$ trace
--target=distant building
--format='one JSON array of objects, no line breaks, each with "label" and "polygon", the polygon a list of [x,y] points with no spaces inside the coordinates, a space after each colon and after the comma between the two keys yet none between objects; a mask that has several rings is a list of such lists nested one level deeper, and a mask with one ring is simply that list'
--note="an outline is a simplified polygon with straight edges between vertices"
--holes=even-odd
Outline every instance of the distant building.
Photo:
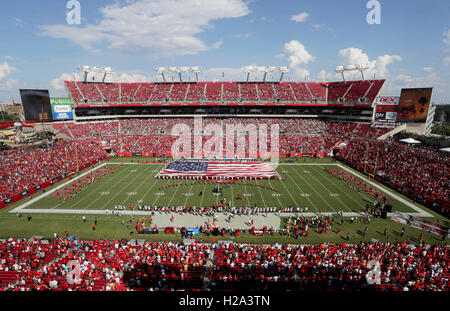
[{"label": "distant building", "polygon": [[9,115],[20,114],[24,114],[24,110],[22,104],[18,104],[16,103],[17,104],[12,104],[6,105],[6,111]]}]

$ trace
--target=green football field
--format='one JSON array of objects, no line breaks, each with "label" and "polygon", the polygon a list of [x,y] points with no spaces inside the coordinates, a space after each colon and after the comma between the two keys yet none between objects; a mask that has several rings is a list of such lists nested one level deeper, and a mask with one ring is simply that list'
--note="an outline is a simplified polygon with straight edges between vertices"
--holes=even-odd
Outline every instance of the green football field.
[{"label": "green football field", "polygon": [[[367,203],[371,204],[375,201],[368,192],[351,189],[345,182],[332,177],[324,168],[334,169],[339,168],[336,164],[291,163],[283,163],[278,166],[277,170],[282,179],[256,180],[244,180],[238,181],[223,189],[221,196],[213,191],[220,184],[193,180],[165,180],[153,178],[159,171],[164,168],[165,164],[149,164],[127,163],[120,165],[116,162],[107,163],[107,168],[114,168],[113,172],[109,173],[86,187],[82,186],[79,193],[71,193],[72,197],[65,200],[62,196],[55,196],[50,193],[25,208],[28,209],[42,209],[54,213],[60,210],[72,210],[76,214],[86,210],[97,211],[113,210],[115,205],[125,206],[127,211],[131,211],[131,204],[138,210],[138,205],[161,206],[176,206],[205,207],[221,203],[225,200],[228,206],[274,207],[278,210],[284,207],[298,207],[310,213],[327,212],[338,212],[351,213],[364,211]],[[393,198],[389,202],[393,207],[393,211],[415,212],[412,208]],[[69,180],[67,187],[71,185]]]},{"label": "green football field", "polygon": [[[342,224],[337,222],[328,234],[320,234],[312,230],[310,237],[295,238],[278,234],[260,237],[245,233],[237,237],[228,236],[215,238],[245,243],[305,243],[370,241],[374,238],[381,241],[403,241],[398,232],[405,226],[390,219],[373,219],[369,227],[369,235],[361,235],[367,224],[360,222],[352,223],[348,221],[351,217],[361,216],[367,203],[372,204],[374,200],[369,193],[352,189],[345,182],[332,177],[325,169],[343,169],[392,198],[389,202],[393,207],[393,212],[400,211],[431,219],[448,220],[399,194],[377,183],[373,183],[364,176],[332,160],[326,159],[287,161],[281,162],[277,169],[282,179],[240,181],[222,189],[222,195],[218,196],[213,190],[217,187],[216,183],[187,180],[163,180],[153,178],[167,164],[152,164],[139,162],[152,162],[156,159],[133,158],[129,159],[112,158],[42,191],[0,211],[0,238],[41,236],[51,238],[56,232],[60,237],[67,233],[85,239],[136,239],[181,241],[181,236],[171,234],[145,235],[137,234],[135,228],[136,220],[140,218],[150,219],[161,228],[168,226],[202,226],[213,218],[175,213],[154,213],[138,210],[138,205],[161,206],[211,206],[225,200],[227,204],[226,213],[230,206],[272,207],[278,210],[282,207],[302,207],[305,217],[312,217],[320,212],[333,214],[338,211],[343,211],[344,215]],[[276,229],[283,229],[288,218],[294,214],[273,213],[266,215],[236,217],[230,224],[226,222],[227,213],[216,215],[218,225],[222,227],[249,229],[248,220],[253,219],[257,227],[272,226]],[[112,172],[107,173],[90,184],[81,182],[90,174],[113,168]],[[72,197],[64,200],[61,193],[70,188],[74,181],[80,190],[78,194],[72,193]],[[418,229],[407,226],[407,238],[413,241],[423,232]],[[125,206],[126,210],[119,215],[110,214],[116,204]],[[440,237],[427,233],[424,238],[428,242],[441,242]],[[212,242],[212,236],[202,236],[201,241]],[[90,227],[97,219],[97,227],[95,231]],[[135,206],[135,210],[130,210],[130,204]],[[172,223],[171,215],[175,215],[175,219]],[[82,221],[82,216],[86,217],[86,222]],[[388,235],[384,235],[386,227]]]}]

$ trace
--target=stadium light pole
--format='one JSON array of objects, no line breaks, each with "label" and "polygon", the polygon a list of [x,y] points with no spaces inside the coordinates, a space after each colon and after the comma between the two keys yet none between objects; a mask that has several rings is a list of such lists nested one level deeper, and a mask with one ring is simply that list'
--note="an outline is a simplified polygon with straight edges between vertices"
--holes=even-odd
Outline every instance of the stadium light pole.
[{"label": "stadium light pole", "polygon": [[264,75],[262,81],[266,82],[267,73],[270,72],[281,72],[280,83],[285,73],[289,72],[288,68],[284,66],[247,66],[245,67],[244,68],[244,72],[247,73],[247,82],[249,82],[250,73],[253,72],[264,72]]},{"label": "stadium light pole", "polygon": [[198,83],[198,73],[202,72],[202,68],[197,66],[193,67],[157,67],[156,70],[157,73],[162,75],[164,83],[166,80],[164,73],[177,73],[181,82],[183,82],[182,76],[182,72],[194,72],[196,75],[196,79]]},{"label": "stadium light pole", "polygon": [[360,71],[362,78],[362,80],[365,80],[364,73],[364,71],[370,68],[368,64],[356,64],[358,65],[339,66],[338,65],[335,69],[335,72],[340,73],[342,76],[344,83],[345,81],[344,71]]},{"label": "stadium light pole", "polygon": [[281,74],[279,82],[283,82],[282,81],[284,74],[289,72],[289,70],[286,66],[283,66],[279,67],[279,72],[280,70]]},{"label": "stadium light pole", "polygon": [[100,67],[96,66],[80,65],[77,69],[82,72],[84,73],[84,83],[88,82],[87,81],[87,79],[88,73],[93,72],[98,72],[103,73],[102,83],[104,83],[106,78],[107,74],[111,74],[114,72],[112,68],[110,67]]},{"label": "stadium light pole", "polygon": [[111,74],[113,73],[113,69],[110,67],[105,67],[104,70],[104,74],[102,79],[102,83],[104,83],[106,78],[107,74]]}]

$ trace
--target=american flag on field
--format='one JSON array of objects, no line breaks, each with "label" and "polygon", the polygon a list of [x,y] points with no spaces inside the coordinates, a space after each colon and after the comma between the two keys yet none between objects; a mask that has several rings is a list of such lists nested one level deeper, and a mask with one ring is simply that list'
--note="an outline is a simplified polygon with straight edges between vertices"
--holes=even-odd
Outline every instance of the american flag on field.
[{"label": "american flag on field", "polygon": [[159,178],[183,178],[196,177],[204,179],[205,178],[248,178],[252,177],[263,178],[280,178],[279,174],[266,162],[247,162],[243,163],[235,162],[190,162],[174,161],[169,164],[154,177]]}]

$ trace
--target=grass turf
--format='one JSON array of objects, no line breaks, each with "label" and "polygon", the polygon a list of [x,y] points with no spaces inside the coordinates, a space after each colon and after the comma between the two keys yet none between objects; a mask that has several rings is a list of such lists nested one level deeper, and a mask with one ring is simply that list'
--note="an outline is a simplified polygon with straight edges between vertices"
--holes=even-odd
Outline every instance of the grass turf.
[{"label": "grass turf", "polygon": [[[153,162],[157,159],[134,158],[122,159],[115,158],[102,163],[108,163],[108,167],[117,166],[116,170],[97,181],[76,195],[61,204],[59,198],[47,196],[28,207],[53,210],[54,214],[32,214],[33,219],[29,223],[25,217],[18,218],[13,214],[7,212],[30,199],[26,199],[0,211],[0,238],[40,236],[51,238],[54,232],[63,237],[65,231],[84,239],[97,239],[142,238],[154,240],[165,240],[178,241],[182,239],[178,236],[164,234],[152,235],[138,235],[134,229],[134,223],[127,229],[116,216],[96,215],[87,215],[88,221],[83,223],[80,215],[57,214],[59,209],[79,210],[98,210],[113,209],[114,205],[125,205],[129,210],[129,205],[167,205],[210,206],[224,198],[235,206],[261,206],[280,207],[292,206],[307,207],[309,212],[331,212],[341,210],[345,212],[361,212],[367,203],[372,203],[373,199],[367,193],[355,191],[339,180],[332,178],[323,168],[336,168],[334,160],[326,159],[300,159],[296,161],[284,159],[277,169],[283,180],[258,181],[258,186],[253,180],[243,184],[235,184],[223,190],[223,198],[216,197],[212,191],[215,185],[206,183],[197,183],[188,180],[179,185],[173,180],[157,180],[153,177],[165,164],[136,164],[138,162]],[[405,237],[397,235],[403,225],[397,224],[390,220],[376,220],[371,221],[368,236],[360,235],[366,224],[343,224],[340,234],[334,229],[326,234],[319,234],[311,230],[310,237],[297,239],[276,234],[262,237],[243,234],[237,237],[216,237],[215,240],[224,239],[244,243],[289,243],[354,242],[369,241],[373,238],[382,241],[402,241],[406,239],[415,242],[422,231],[408,226]],[[411,208],[396,200],[392,200],[393,211],[414,212]],[[439,242],[442,238],[425,233],[426,242]],[[131,162],[135,165],[118,166],[110,162]],[[98,220],[96,231],[92,231],[91,225],[94,217]],[[200,238],[206,242],[212,242],[212,236]],[[245,194],[244,198],[237,201],[236,194]],[[387,237],[383,234],[385,226],[389,229]],[[443,217],[431,212],[438,218],[447,222]],[[294,165],[296,164],[321,164],[319,165]],[[58,185],[46,189],[47,192]],[[164,189],[163,185],[171,185]],[[349,240],[345,239],[349,233]]]}]

